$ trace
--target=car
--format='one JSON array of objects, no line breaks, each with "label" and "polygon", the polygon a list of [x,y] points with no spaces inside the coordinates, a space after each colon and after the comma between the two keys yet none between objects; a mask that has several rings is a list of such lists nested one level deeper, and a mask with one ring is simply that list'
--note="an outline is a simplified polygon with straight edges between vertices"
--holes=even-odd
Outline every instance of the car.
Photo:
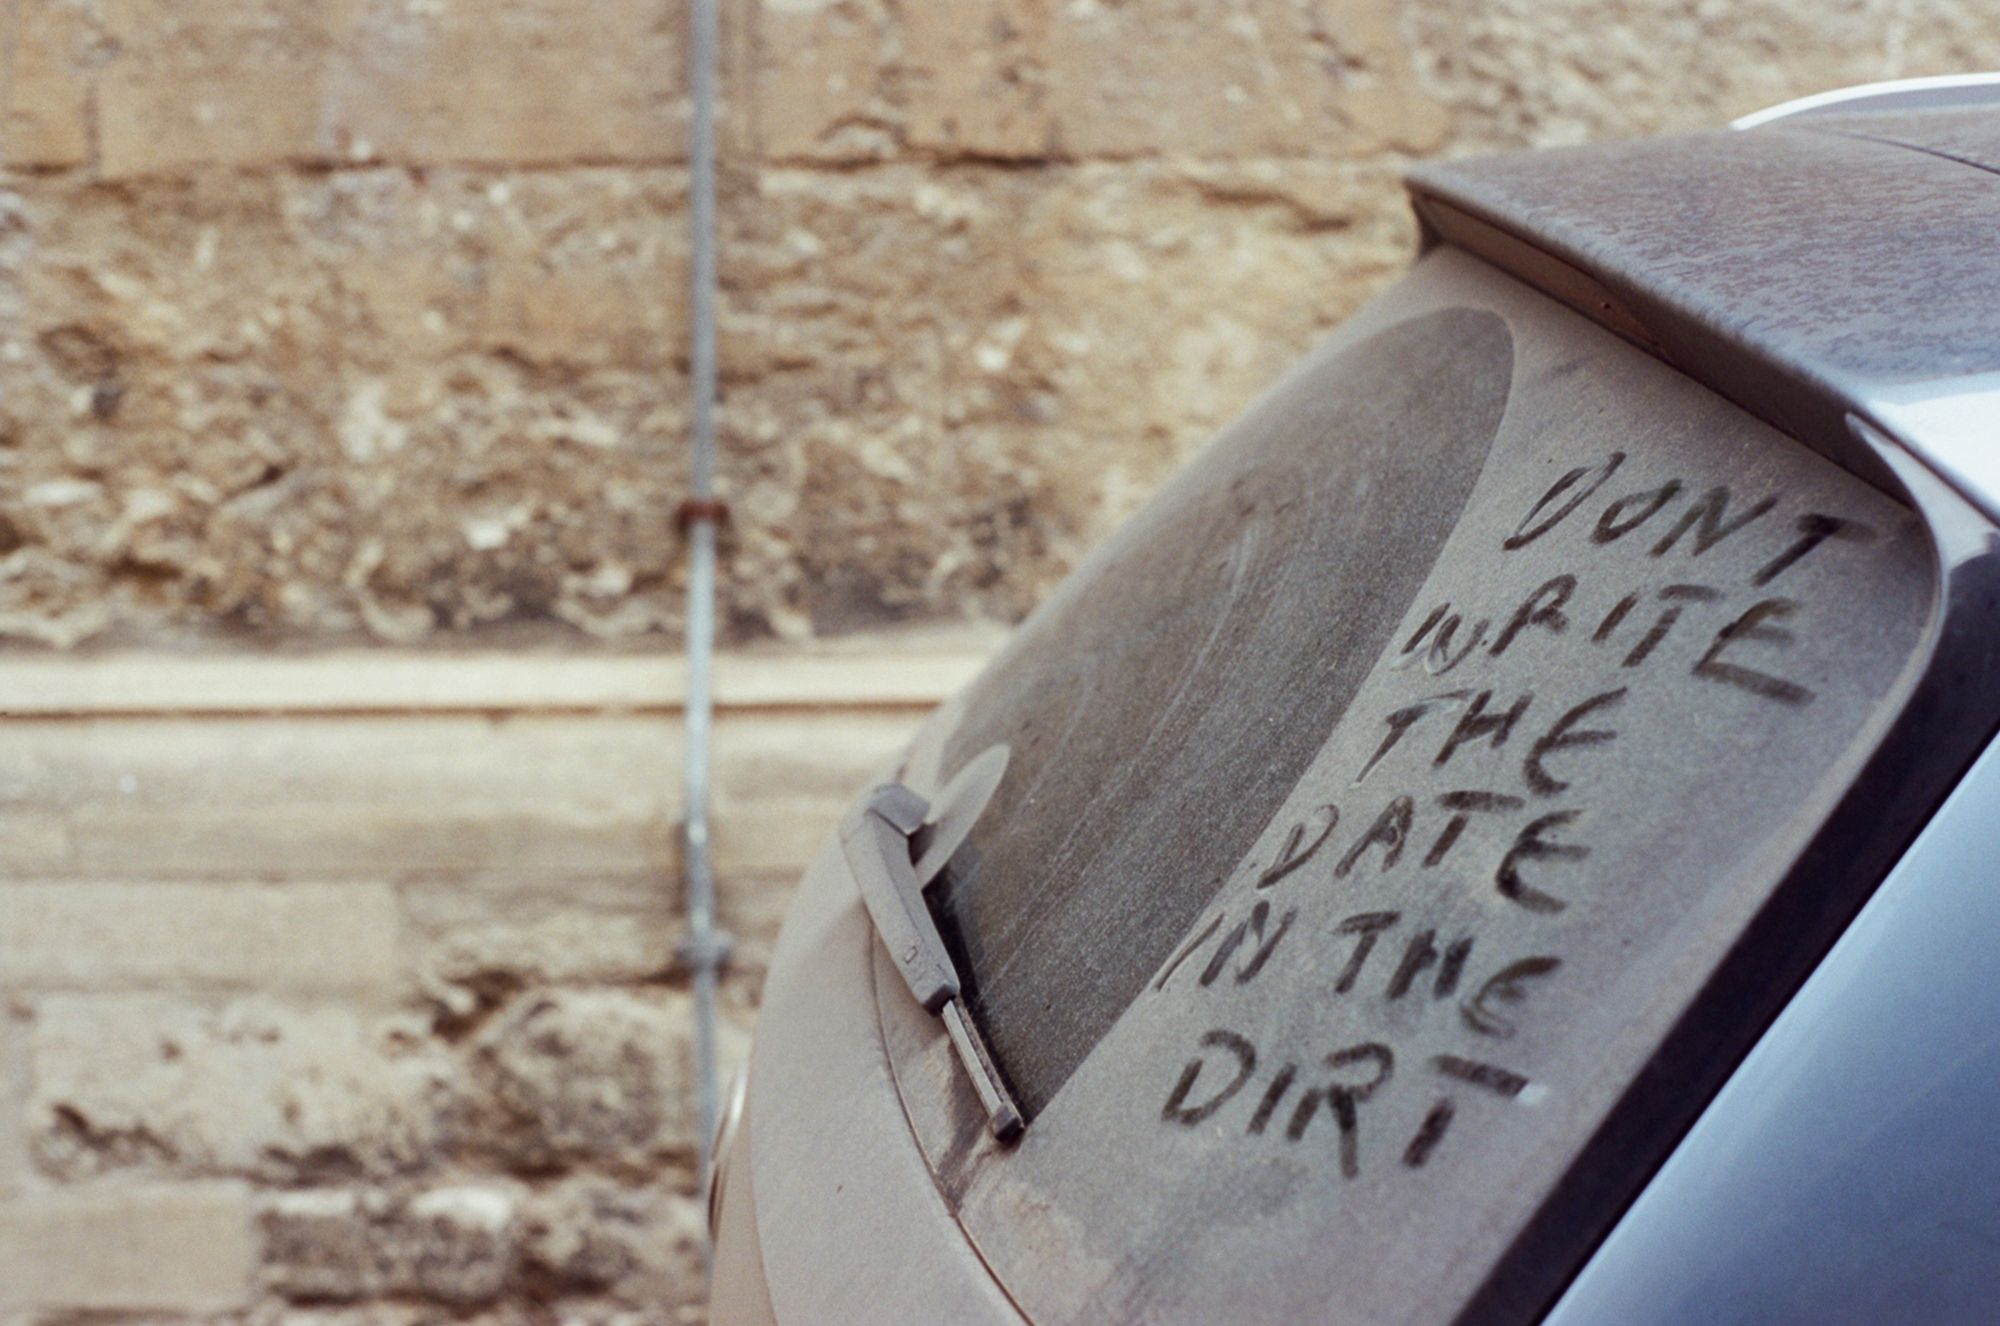
[{"label": "car", "polygon": [[1411,268],[1221,434],[1027,620],[982,675],[926,725],[805,876],[771,967],[741,1109],[716,1178],[716,1322],[1294,1322],[1443,1323],[1991,1322],[2000,1310],[2000,329],[2000,76],[1883,84],[1796,102],[1715,132],[1420,166],[1407,181],[1424,240]]}]

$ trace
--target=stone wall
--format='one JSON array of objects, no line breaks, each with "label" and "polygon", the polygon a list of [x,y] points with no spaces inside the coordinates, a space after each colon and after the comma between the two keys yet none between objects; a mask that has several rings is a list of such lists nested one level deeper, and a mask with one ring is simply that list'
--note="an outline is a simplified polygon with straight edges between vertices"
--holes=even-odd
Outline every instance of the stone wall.
[{"label": "stone wall", "polygon": [[[657,657],[383,653],[298,657],[0,658],[0,1087],[0,1322],[10,1326],[271,1326],[634,1325],[697,1321],[703,1293],[687,974],[678,961],[679,686],[671,660]],[[956,638],[722,660],[715,798],[722,921],[738,942],[723,992],[725,1073],[740,1061],[788,889],[854,792],[891,757],[922,712],[969,677],[989,642]]]},{"label": "stone wall", "polygon": [[[0,654],[0,1323],[661,1323],[699,1316],[684,977],[674,960],[677,714],[670,681],[682,559],[670,528],[685,463],[684,22],[677,0],[0,0],[0,642],[99,649]],[[2000,63],[2000,23],[1987,0],[1620,0],[728,0],[725,6],[722,367],[727,635],[778,653],[725,667],[717,814],[725,914],[745,942],[727,997],[739,1049],[788,884],[855,789],[992,640],[876,649],[854,633],[910,619],[1015,618],[1186,453],[1400,266],[1413,240],[1395,177],[1413,157],[1703,126],[1826,85]],[[422,653],[272,653],[362,645],[455,645]]]},{"label": "stone wall", "polygon": [[[7,0],[0,17],[0,638],[56,643],[210,636],[238,642],[673,635],[680,610],[671,515],[684,466],[684,20],[673,0]],[[914,616],[1017,616],[1187,451],[1406,258],[1412,236],[1394,180],[1412,156],[1717,125],[1733,114],[1831,84],[2000,63],[2000,24],[1984,1],[1625,0],[729,0],[724,57],[724,484],[737,510],[725,581],[733,637],[807,638]]]}]

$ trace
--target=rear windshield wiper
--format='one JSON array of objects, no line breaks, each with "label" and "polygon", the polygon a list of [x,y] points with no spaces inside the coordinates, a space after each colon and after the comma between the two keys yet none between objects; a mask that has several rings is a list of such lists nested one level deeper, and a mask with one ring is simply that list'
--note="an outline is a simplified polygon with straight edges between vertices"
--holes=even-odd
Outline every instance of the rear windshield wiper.
[{"label": "rear windshield wiper", "polygon": [[879,937],[916,1000],[929,1013],[942,1019],[955,1053],[988,1116],[991,1132],[1001,1141],[1010,1141],[1021,1133],[1025,1121],[962,1001],[960,976],[926,902],[916,862],[925,857],[931,807],[927,800],[903,783],[879,785],[845,819],[840,830],[843,851]]}]

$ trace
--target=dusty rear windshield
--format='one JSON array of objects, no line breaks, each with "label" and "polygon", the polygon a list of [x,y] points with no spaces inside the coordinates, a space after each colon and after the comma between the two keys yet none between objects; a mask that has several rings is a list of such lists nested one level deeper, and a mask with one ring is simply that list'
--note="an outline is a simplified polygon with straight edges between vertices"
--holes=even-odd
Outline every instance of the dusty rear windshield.
[{"label": "dusty rear windshield", "polygon": [[1354,1320],[1449,1320],[1573,1159],[1821,823],[1914,676],[1934,605],[1935,562],[1915,513],[1647,355],[1461,254],[1435,254],[1250,411],[1069,582],[913,752],[912,777],[926,787],[998,747],[1007,771],[935,899],[999,1066],[1033,1117],[1013,1151],[967,1151],[919,1096],[944,1077],[900,1078],[921,1143],[969,1238],[1035,1320],[1303,1320],[1337,1300]]},{"label": "dusty rear windshield", "polygon": [[1305,371],[1226,433],[1040,611],[974,693],[944,758],[953,770],[996,742],[1009,747],[1009,772],[952,872],[933,892],[979,1018],[1030,1116],[1047,1102],[1221,885],[1338,723],[1459,519],[1506,405],[1512,368],[1511,336],[1499,316],[1461,308],[1418,317]]}]

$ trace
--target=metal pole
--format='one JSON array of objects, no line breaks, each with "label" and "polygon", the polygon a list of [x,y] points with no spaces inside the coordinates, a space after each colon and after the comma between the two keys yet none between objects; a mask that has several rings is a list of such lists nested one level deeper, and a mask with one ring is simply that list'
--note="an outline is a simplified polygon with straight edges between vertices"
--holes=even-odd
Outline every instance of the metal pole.
[{"label": "metal pole", "polygon": [[690,152],[690,216],[692,248],[690,304],[692,331],[693,442],[692,495],[699,502],[712,498],[714,458],[714,418],[717,374],[715,318],[716,278],[716,167],[714,137],[715,67],[718,23],[717,0],[693,0],[691,64],[692,113]]},{"label": "metal pole", "polygon": [[680,511],[691,552],[686,611],[687,692],[685,714],[684,874],[687,933],[681,948],[682,961],[692,969],[695,1007],[695,1059],[701,1191],[706,1189],[715,1161],[712,1151],[718,1112],[716,1037],[718,976],[729,952],[729,940],[716,926],[709,826],[709,781],[712,722],[711,665],[714,645],[717,523],[723,510],[713,497],[716,387],[716,175],[714,124],[717,0],[693,0],[690,66],[692,105],[690,153],[692,459],[690,492]]}]

